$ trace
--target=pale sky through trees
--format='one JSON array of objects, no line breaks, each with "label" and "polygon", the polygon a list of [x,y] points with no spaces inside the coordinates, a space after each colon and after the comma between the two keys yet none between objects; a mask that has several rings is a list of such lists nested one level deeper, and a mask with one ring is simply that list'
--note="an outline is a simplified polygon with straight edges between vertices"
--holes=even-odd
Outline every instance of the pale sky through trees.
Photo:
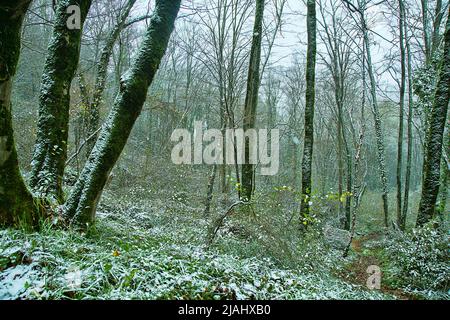
[{"label": "pale sky through trees", "polygon": [[[306,56],[306,7],[303,0],[288,0],[284,11],[282,28],[276,38],[274,47],[272,51],[270,60],[273,65],[288,66],[292,61],[292,54],[297,53],[302,56]],[[381,2],[373,2],[378,4],[368,9],[368,14],[370,18],[368,22],[369,29],[375,31],[370,33],[371,37],[376,44],[372,43],[372,57],[375,70],[382,70],[386,60],[385,54],[387,54],[395,42],[388,30],[388,23],[382,14],[383,8]],[[204,0],[183,0],[179,19],[195,19],[195,11],[203,7]],[[396,98],[398,89],[391,87],[396,86],[395,82],[387,71],[382,73],[377,73],[379,77],[379,86],[384,89],[385,94],[389,94],[392,98]],[[144,15],[147,11],[149,2],[145,0],[139,0],[132,12],[136,16]],[[269,15],[266,11],[265,22],[269,21]],[[318,42],[318,50],[325,50]],[[253,15],[249,20],[249,26],[253,21]],[[150,1],[150,7],[153,8],[154,2]],[[325,5],[328,0],[323,0]],[[318,68],[322,67],[319,62]],[[272,0],[266,2],[270,4]]]}]

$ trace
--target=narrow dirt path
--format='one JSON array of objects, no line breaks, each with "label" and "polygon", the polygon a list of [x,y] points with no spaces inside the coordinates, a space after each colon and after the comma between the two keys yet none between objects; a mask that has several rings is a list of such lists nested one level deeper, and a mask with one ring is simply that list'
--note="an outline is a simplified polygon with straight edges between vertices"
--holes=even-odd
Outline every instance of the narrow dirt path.
[{"label": "narrow dirt path", "polygon": [[[382,274],[383,273],[381,261],[378,258],[373,252],[374,248],[369,248],[365,245],[372,241],[380,240],[384,235],[375,233],[354,239],[351,246],[352,250],[356,255],[354,260],[344,268],[340,275],[341,278],[350,283],[360,285],[366,287],[369,274],[367,273],[368,267],[373,265],[381,267]],[[381,276],[381,292],[395,296],[399,300],[415,300],[415,297],[398,289],[388,287],[383,281],[383,274]]]}]

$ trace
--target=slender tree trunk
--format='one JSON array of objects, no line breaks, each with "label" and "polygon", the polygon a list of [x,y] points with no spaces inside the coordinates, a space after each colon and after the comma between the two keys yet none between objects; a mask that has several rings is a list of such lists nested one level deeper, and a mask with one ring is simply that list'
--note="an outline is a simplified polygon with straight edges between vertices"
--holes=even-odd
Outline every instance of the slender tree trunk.
[{"label": "slender tree trunk", "polygon": [[67,148],[70,100],[70,88],[78,65],[80,50],[82,30],[76,29],[70,30],[67,25],[70,15],[67,11],[68,7],[73,5],[79,6],[81,15],[81,25],[83,25],[91,4],[91,0],[60,0],[58,4],[54,25],[52,40],[49,45],[42,81],[39,103],[39,115],[37,137],[32,163],[32,174],[30,182],[33,190],[43,196],[52,198],[60,203],[64,202],[64,195],[62,187],[65,164],[67,157]]},{"label": "slender tree trunk", "polygon": [[[258,95],[260,84],[260,66],[261,60],[262,30],[264,11],[264,0],[257,0],[256,5],[255,20],[253,32],[253,37],[248,75],[247,87],[247,91],[244,110],[244,131],[255,128],[256,117],[256,113],[258,102]],[[255,181],[254,180],[254,164],[250,164],[250,152],[251,148],[248,140],[246,138],[245,145],[245,163],[242,167],[242,196],[245,201],[250,201],[253,193]]]},{"label": "slender tree trunk", "polygon": [[[224,157],[223,161],[224,161],[220,166],[220,180],[221,186],[222,200],[224,204],[227,202],[228,190],[228,184],[226,170],[227,170],[227,166],[225,162],[226,161],[226,157]],[[222,102],[221,103],[221,111],[220,109],[221,116],[222,136],[225,136],[228,123],[225,109]],[[225,154],[227,150],[224,143],[224,148],[223,150]]]},{"label": "slender tree trunk", "polygon": [[353,194],[353,177],[352,166],[353,168],[352,159],[352,154],[344,131],[343,133],[343,141],[345,146],[346,156],[347,173],[346,182],[346,193],[345,200],[345,226],[344,224],[345,230],[350,231],[351,227],[351,208],[352,198],[351,194]]},{"label": "slender tree trunk", "polygon": [[401,72],[400,91],[399,114],[398,145],[397,143],[397,170],[396,174],[397,192],[397,224],[401,229],[402,221],[402,180],[403,158],[403,150],[404,128],[404,110],[405,98],[406,76],[406,59],[404,41],[404,33],[405,13],[403,1],[399,0],[399,40],[400,52]]},{"label": "slender tree trunk", "polygon": [[[361,117],[361,129],[358,142],[356,146],[354,161],[354,167],[353,167],[355,178],[361,174],[360,167],[362,158],[362,154],[366,127],[365,110],[366,100],[366,78],[365,55],[365,50],[364,45],[361,51],[362,59],[361,57],[362,76],[362,84]],[[352,183],[352,196],[354,199],[351,214],[350,239],[349,243],[344,251],[343,257],[347,257],[352,243],[354,238],[356,229],[356,225],[357,211],[362,199],[364,193],[366,188],[366,184],[365,181],[367,170],[366,170],[361,179],[358,187],[356,183]]]},{"label": "slender tree trunk", "polygon": [[9,1],[0,4],[0,122],[0,225],[5,226],[36,225],[38,214],[32,196],[25,183],[20,172],[14,138],[12,120],[11,93],[13,78],[15,74],[20,52],[22,23],[25,15],[32,0],[22,0],[20,1]]},{"label": "slender tree trunk", "polygon": [[404,201],[402,210],[402,214],[400,226],[401,230],[406,230],[406,224],[407,214],[409,206],[409,197],[411,174],[412,159],[413,149],[413,129],[412,125],[413,117],[413,82],[412,71],[411,54],[411,50],[407,35],[406,22],[404,25],[406,44],[407,60],[408,82],[408,107],[407,130],[407,146],[406,169],[405,174],[404,197]]},{"label": "slender tree trunk", "polygon": [[100,59],[98,63],[97,72],[93,96],[92,103],[89,107],[89,116],[87,136],[95,135],[95,137],[86,145],[87,158],[88,157],[95,143],[97,136],[95,133],[98,129],[100,124],[100,109],[103,102],[103,96],[107,79],[109,62],[115,43],[121,32],[126,24],[126,21],[132,8],[136,2],[136,0],[129,0],[123,12],[119,18],[118,22],[108,36],[105,44],[101,52]]},{"label": "slender tree trunk", "polygon": [[388,204],[388,191],[386,171],[385,156],[384,135],[382,129],[381,115],[380,115],[376,90],[376,84],[371,57],[370,44],[364,13],[365,12],[360,12],[364,38],[364,43],[366,52],[367,66],[371,87],[372,108],[374,117],[376,141],[377,145],[377,154],[380,178],[382,187],[382,196],[384,215],[384,221],[385,227],[388,227],[388,219],[389,215]]},{"label": "slender tree trunk", "polygon": [[428,6],[428,0],[421,0],[422,17],[423,35],[424,47],[426,62],[427,64],[431,62],[431,47],[429,29]]},{"label": "slender tree trunk", "polygon": [[441,40],[440,29],[444,13],[442,6],[442,0],[436,0],[435,15],[433,23],[433,31],[431,41],[432,42],[431,49],[432,54],[438,50]]},{"label": "slender tree trunk", "polygon": [[450,93],[450,7],[449,11],[444,38],[445,38],[444,53],[440,68],[439,77],[435,94],[434,103],[430,114],[429,127],[427,134],[427,139],[426,148],[424,151],[426,161],[424,161],[423,170],[422,196],[420,201],[417,225],[422,226],[434,217],[437,197],[439,192],[440,174],[440,167],[443,145],[443,136],[447,115]]},{"label": "slender tree trunk", "polygon": [[305,114],[305,130],[302,166],[302,198],[300,212],[301,210],[301,223],[303,224],[308,223],[306,219],[310,212],[310,202],[312,183],[312,166],[314,135],[314,118],[315,96],[315,76],[316,54],[316,33],[317,29],[316,24],[316,5],[315,0],[307,0],[307,24],[308,44],[307,55],[306,78],[306,91]]},{"label": "slender tree trunk", "polygon": [[180,6],[181,0],[166,1],[162,0],[157,0],[153,15],[148,28],[141,48],[131,68],[122,78],[120,85],[120,91],[111,112],[77,183],[64,208],[65,214],[68,218],[76,221],[84,226],[93,222],[95,218],[96,207],[107,179],[126,143],[135,122],[141,111],[147,95],[148,88],[152,82],[168,44]]},{"label": "slender tree trunk", "polygon": [[[340,81],[341,83],[339,76],[337,76],[335,82],[335,92],[338,115],[337,120],[337,142],[338,174],[338,186],[339,208],[339,218],[341,223],[343,219],[345,221],[347,220],[343,216],[344,209],[342,200],[343,190],[344,171],[343,148],[343,114],[343,103],[341,94]],[[339,72],[336,67],[336,73]],[[346,222],[343,223],[346,225]],[[337,66],[337,62],[335,65]]]},{"label": "slender tree trunk", "polygon": [[440,190],[439,201],[438,212],[444,223],[445,219],[445,212],[448,195],[448,187],[450,171],[450,161],[449,157],[450,151],[450,120],[447,120],[446,133],[444,130],[444,138],[445,136],[443,151],[443,156],[441,162],[441,173],[440,184],[441,188]]},{"label": "slender tree trunk", "polygon": [[[76,126],[75,131],[75,144],[76,150],[79,150],[79,146],[84,142],[82,140],[87,138],[89,136],[86,134],[88,115],[88,110],[91,103],[90,93],[83,73],[80,70],[77,76],[78,84],[80,92],[80,96],[82,105],[80,109],[78,117],[75,126]],[[79,174],[79,152],[76,156],[77,166],[77,170]],[[70,160],[66,161],[66,167],[69,161]]]},{"label": "slender tree trunk", "polygon": [[213,197],[213,195],[214,185],[217,173],[217,164],[214,164],[209,177],[208,179],[207,192],[207,196],[205,202],[204,218],[205,217],[209,217],[210,213],[211,204]]}]

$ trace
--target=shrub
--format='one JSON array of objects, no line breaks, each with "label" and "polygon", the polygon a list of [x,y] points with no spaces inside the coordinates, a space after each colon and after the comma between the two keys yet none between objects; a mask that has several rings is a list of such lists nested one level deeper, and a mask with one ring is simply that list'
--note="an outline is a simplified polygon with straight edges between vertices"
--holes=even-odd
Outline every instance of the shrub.
[{"label": "shrub", "polygon": [[386,251],[387,256],[390,262],[389,273],[389,279],[396,279],[395,284],[408,290],[420,292],[437,290],[438,291],[448,291],[450,286],[449,245],[449,239],[447,235],[431,227],[427,227],[420,229],[414,229],[412,233],[406,234],[400,234],[396,233],[389,242]]}]

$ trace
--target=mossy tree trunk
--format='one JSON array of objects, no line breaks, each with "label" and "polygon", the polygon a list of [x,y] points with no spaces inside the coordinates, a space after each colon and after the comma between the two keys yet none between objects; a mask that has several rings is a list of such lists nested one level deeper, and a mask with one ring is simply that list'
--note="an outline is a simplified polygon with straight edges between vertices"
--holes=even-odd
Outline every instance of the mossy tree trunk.
[{"label": "mossy tree trunk", "polygon": [[34,204],[33,197],[26,185],[22,177],[19,167],[13,132],[12,121],[11,94],[12,82],[15,74],[20,53],[21,37],[21,30],[24,17],[32,0],[15,1],[3,1],[0,5],[0,225],[6,226],[31,225],[36,225],[38,216]]},{"label": "mossy tree trunk", "polygon": [[436,209],[436,201],[439,193],[440,181],[440,168],[443,145],[443,135],[445,127],[448,109],[450,94],[450,9],[449,7],[444,39],[444,55],[440,66],[439,77],[435,94],[434,103],[430,112],[429,125],[424,153],[422,192],[419,209],[417,225],[421,226],[428,222],[434,217]]},{"label": "mossy tree trunk", "polygon": [[306,219],[310,212],[310,202],[312,183],[312,166],[314,135],[314,119],[315,97],[315,82],[316,50],[317,46],[316,41],[316,32],[317,28],[316,21],[316,5],[315,0],[307,0],[307,25],[308,43],[307,54],[306,77],[306,86],[305,121],[304,144],[302,166],[302,183],[301,220],[302,223],[307,223]]},{"label": "mossy tree trunk", "polygon": [[[67,157],[67,148],[70,101],[70,89],[78,64],[80,52],[82,28],[90,7],[92,0],[62,0],[58,2],[51,41],[49,45],[42,80],[39,102],[39,114],[37,136],[32,163],[32,175],[30,182],[32,189],[40,195],[62,203],[64,199],[62,186],[65,164]],[[80,10],[81,29],[69,29],[67,24],[72,15],[68,10],[69,6],[78,6]]]},{"label": "mossy tree trunk", "polygon": [[115,43],[121,32],[126,25],[126,21],[132,8],[136,2],[136,0],[129,0],[125,6],[122,13],[119,18],[118,22],[109,34],[105,44],[101,51],[100,59],[98,64],[92,103],[89,107],[88,120],[87,137],[92,137],[86,145],[87,157],[90,154],[97,138],[96,131],[97,133],[100,123],[100,108],[103,103],[103,96],[107,79],[109,62]]},{"label": "mossy tree trunk", "polygon": [[157,0],[155,8],[141,48],[130,70],[122,77],[119,92],[111,112],[104,126],[89,158],[76,184],[65,205],[64,211],[67,218],[79,224],[84,227],[94,221],[95,217],[96,206],[108,177],[123,149],[126,143],[135,122],[141,111],[147,95],[148,88],[152,82],[168,44],[180,6],[180,0],[169,1],[165,0]]},{"label": "mossy tree trunk", "polygon": [[[247,83],[247,90],[244,111],[244,131],[255,128],[256,117],[256,113],[258,102],[258,94],[260,86],[260,68],[261,58],[262,30],[264,10],[264,0],[257,0],[256,3],[255,20],[253,32],[253,37]],[[242,167],[242,198],[250,202],[255,187],[254,170],[254,164],[250,164],[250,153],[251,147],[248,140],[246,138],[244,149],[245,147],[245,163]]]}]

